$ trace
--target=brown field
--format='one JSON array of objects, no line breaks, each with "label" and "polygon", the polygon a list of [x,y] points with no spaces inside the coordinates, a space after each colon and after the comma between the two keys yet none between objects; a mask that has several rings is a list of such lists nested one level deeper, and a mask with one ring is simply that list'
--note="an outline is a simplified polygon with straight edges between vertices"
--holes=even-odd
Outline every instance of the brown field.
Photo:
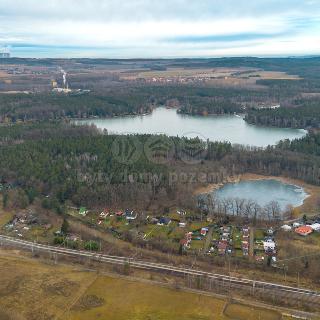
[{"label": "brown field", "polygon": [[67,265],[55,265],[26,257],[22,257],[18,251],[6,251],[0,250],[0,267],[1,271],[0,292],[0,319],[25,320],[43,320],[47,319],[74,320],[90,319],[131,320],[204,320],[257,319],[266,320],[281,319],[281,314],[277,311],[259,307],[252,307],[242,304],[229,303],[224,299],[191,292],[187,292],[167,287],[157,286],[148,282],[139,282],[131,279],[117,278],[89,272]]},{"label": "brown field", "polygon": [[122,76],[124,78],[129,77],[132,79],[138,78],[142,78],[149,79],[155,77],[161,77],[165,78],[176,77],[197,78],[202,77],[213,77],[217,78],[222,77],[230,77],[233,73],[241,71],[241,72],[246,71],[250,72],[251,70],[247,68],[246,69],[242,68],[202,68],[198,69],[188,68],[168,68],[167,70],[161,71],[148,70],[140,72],[133,72],[129,74],[124,73]]},{"label": "brown field", "polygon": [[225,315],[231,319],[242,320],[254,320],[258,319],[263,320],[281,320],[282,318],[281,314],[280,313],[276,311],[256,308],[252,308],[246,305],[234,303],[230,303],[232,304],[228,304],[224,311],[224,315]]},{"label": "brown field", "polygon": [[219,87],[242,87],[260,90],[265,88],[265,86],[257,84],[256,81],[264,79],[285,80],[296,80],[301,79],[295,75],[289,75],[284,72],[278,72],[258,70],[250,68],[193,68],[168,68],[167,70],[159,71],[154,71],[154,70],[123,72],[120,75],[121,79],[132,81],[141,78],[149,81],[153,78],[159,79],[182,78],[194,81],[198,79],[202,80],[206,79],[205,83],[210,86]]},{"label": "brown field", "polygon": [[[0,314],[10,314],[12,319],[23,319],[38,320],[53,319],[57,316],[61,315],[81,292],[95,279],[96,275],[92,273],[85,273],[70,267],[48,265],[40,263],[35,260],[0,255],[0,268],[1,272],[0,291]],[[0,316],[0,320],[8,318]]]},{"label": "brown field", "polygon": [[13,213],[9,212],[2,212],[0,208],[0,228],[1,228],[8,223],[12,219],[13,215]]},{"label": "brown field", "polygon": [[[258,79],[267,79],[296,80],[300,79],[299,76],[294,75],[290,75],[285,72],[265,71],[258,70],[260,71],[253,70],[249,68],[204,68],[200,69],[176,68],[169,68],[163,71],[158,71],[148,70],[140,72],[131,72],[130,77],[135,78],[143,78],[147,79],[155,77],[161,77],[165,78],[174,77],[192,77],[196,78],[199,77],[203,77],[224,78],[226,81],[228,77],[235,80],[242,80],[246,78],[251,81],[253,80],[254,82]],[[123,76],[125,76],[125,73],[130,70],[125,70]]]},{"label": "brown field", "polygon": [[9,77],[8,73],[4,71],[0,70],[0,78],[5,78]]}]

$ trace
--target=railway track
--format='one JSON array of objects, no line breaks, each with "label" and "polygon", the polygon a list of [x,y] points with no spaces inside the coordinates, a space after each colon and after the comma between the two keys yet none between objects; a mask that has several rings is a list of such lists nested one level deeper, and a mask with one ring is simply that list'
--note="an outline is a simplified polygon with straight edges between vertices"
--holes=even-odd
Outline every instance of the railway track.
[{"label": "railway track", "polygon": [[0,245],[9,245],[34,251],[40,251],[49,252],[53,254],[64,255],[87,258],[104,263],[119,265],[129,264],[133,268],[156,271],[173,273],[184,276],[197,276],[205,278],[208,281],[213,281],[214,285],[220,284],[224,286],[230,286],[230,288],[248,289],[252,292],[260,290],[264,292],[274,292],[297,297],[302,297],[305,299],[311,299],[316,303],[320,303],[320,292],[314,290],[303,288],[298,288],[270,282],[260,281],[214,273],[202,271],[196,269],[179,267],[167,264],[158,263],[133,259],[133,258],[101,254],[80,250],[76,250],[46,245],[14,238],[2,235],[0,235]]}]

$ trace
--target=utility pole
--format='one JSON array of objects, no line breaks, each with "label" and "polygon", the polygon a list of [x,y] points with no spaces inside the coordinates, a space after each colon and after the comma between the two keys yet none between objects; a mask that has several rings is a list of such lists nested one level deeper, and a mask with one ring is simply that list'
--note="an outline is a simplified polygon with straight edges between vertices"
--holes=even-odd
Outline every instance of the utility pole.
[{"label": "utility pole", "polygon": [[287,273],[288,267],[285,265],[283,265],[284,275],[284,280],[286,284],[287,278]]},{"label": "utility pole", "polygon": [[231,266],[230,255],[228,258],[228,263],[229,273],[228,271],[229,277],[229,294],[231,297]]}]

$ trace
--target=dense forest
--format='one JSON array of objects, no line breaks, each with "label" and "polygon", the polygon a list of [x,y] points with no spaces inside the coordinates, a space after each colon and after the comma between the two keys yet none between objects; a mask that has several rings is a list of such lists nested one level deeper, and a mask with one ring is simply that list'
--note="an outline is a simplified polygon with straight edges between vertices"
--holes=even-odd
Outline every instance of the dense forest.
[{"label": "dense forest", "polygon": [[127,115],[140,114],[150,112],[150,105],[147,100],[141,99],[136,95],[129,96],[127,95],[106,95],[102,96],[98,95],[59,95],[50,93],[48,94],[34,94],[0,95],[0,119],[3,122],[11,122],[37,120],[53,120],[71,118],[106,117],[110,117],[120,115]]},{"label": "dense forest", "polygon": [[149,113],[154,107],[164,105],[177,108],[180,113],[195,115],[224,114],[243,113],[246,107],[250,112],[248,120],[253,123],[256,112],[250,110],[254,107],[263,104],[274,104],[280,99],[287,106],[305,108],[304,104],[309,108],[317,104],[317,100],[311,101],[300,98],[294,100],[283,93],[283,98],[279,98],[278,89],[262,90],[256,90],[229,88],[215,88],[203,86],[177,85],[160,86],[154,85],[148,86],[138,85],[107,89],[107,91],[99,90],[86,95],[70,95],[46,93],[22,94],[0,95],[0,122],[6,122],[13,123],[17,122],[55,120],[77,118],[106,117],[112,117],[122,115],[133,115]]},{"label": "dense forest", "polygon": [[307,154],[311,155],[320,156],[320,134],[311,132],[311,133],[304,137],[304,138],[292,140],[292,141],[288,140],[284,140],[279,142],[278,147],[279,148],[283,150],[289,150],[295,152]]},{"label": "dense forest", "polygon": [[276,109],[249,110],[245,118],[246,121],[252,124],[289,128],[320,128],[320,99],[314,99],[312,100],[297,100],[296,103],[297,107],[285,108],[283,107]]},{"label": "dense forest", "polygon": [[206,114],[228,114],[236,112],[239,113],[243,112],[243,106],[247,104],[253,105],[267,101],[275,101],[274,95],[269,92],[227,88],[215,88],[203,86],[177,85],[170,85],[166,86],[156,85],[149,86],[141,85],[132,85],[107,89],[109,90],[97,90],[87,95],[68,95],[47,93],[0,95],[0,122],[12,122],[36,120],[55,120],[71,118],[110,117],[122,115],[132,115],[148,113],[156,106],[169,105],[169,107],[174,100],[173,107],[179,108],[181,113],[205,115]]},{"label": "dense forest", "polygon": [[[121,161],[115,152],[114,143],[126,143],[126,139],[135,139],[142,145],[146,145],[151,135],[121,136],[107,135],[98,131],[95,127],[78,127],[60,123],[43,123],[39,125],[16,125],[1,127],[0,162],[1,185],[6,186],[1,190],[7,194],[7,205],[20,207],[32,202],[36,197],[43,198],[46,206],[61,211],[65,203],[69,201],[78,206],[85,205],[90,207],[117,206],[134,206],[140,208],[160,207],[169,206],[174,203],[186,206],[193,206],[195,201],[193,194],[195,188],[206,183],[220,183],[230,176],[247,172],[269,175],[282,175],[303,180],[320,186],[320,158],[318,154],[320,147],[320,139],[318,135],[310,135],[305,138],[291,142],[282,141],[278,146],[265,149],[246,148],[241,146],[233,147],[228,143],[203,142],[197,139],[171,138],[173,149],[168,161],[162,162],[163,152],[158,152],[152,159],[142,150],[134,162]],[[160,135],[158,139],[169,139]]]}]

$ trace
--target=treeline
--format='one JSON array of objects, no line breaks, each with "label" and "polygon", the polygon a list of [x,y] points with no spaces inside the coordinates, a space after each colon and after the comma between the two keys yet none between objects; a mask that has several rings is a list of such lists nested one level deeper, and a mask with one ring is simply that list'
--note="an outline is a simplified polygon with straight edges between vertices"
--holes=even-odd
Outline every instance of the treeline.
[{"label": "treeline", "polygon": [[215,215],[219,214],[223,217],[227,216],[240,217],[251,220],[255,223],[259,220],[263,220],[276,221],[283,220],[284,217],[290,217],[292,208],[289,207],[284,210],[277,201],[272,200],[263,206],[259,205],[258,203],[253,200],[247,199],[242,199],[237,197],[223,198],[217,198],[214,193],[210,193],[200,197],[199,202],[199,207],[205,212],[209,215]]},{"label": "treeline", "polygon": [[279,148],[283,150],[288,150],[299,153],[320,156],[320,134],[316,132],[310,132],[309,134],[304,137],[300,139],[296,139],[291,141],[289,140],[284,140],[279,142],[278,147]]},{"label": "treeline", "polygon": [[268,86],[271,91],[278,93],[279,97],[283,97],[291,95],[295,97],[302,93],[312,93],[319,92],[320,88],[320,83],[319,79],[307,78],[308,79],[290,80],[277,80],[273,79],[273,80],[269,79],[257,80],[257,84],[260,85]]},{"label": "treeline", "polygon": [[179,108],[178,112],[182,114],[197,115],[218,115],[225,114],[242,113],[243,110],[240,104],[237,104],[225,99],[224,98],[222,102],[220,99],[205,99],[208,101],[203,101],[200,103],[195,103],[193,98],[187,102]]},{"label": "treeline", "polygon": [[89,136],[93,136],[97,135],[102,132],[94,126],[80,126],[68,123],[52,121],[53,122],[36,122],[28,123],[21,125],[0,125],[0,146],[10,145],[22,143],[27,140],[47,140],[53,138],[74,137]]},{"label": "treeline", "polygon": [[[179,85],[175,84],[169,85],[129,85],[121,84],[121,86],[104,89],[97,89],[87,95],[70,95],[49,93],[0,95],[0,123],[10,123],[34,121],[55,121],[63,119],[83,119],[96,117],[101,118],[128,115],[138,115],[152,112],[153,108],[162,105],[166,105],[177,108],[180,113],[194,115],[228,114],[248,112],[246,120],[250,123],[272,126],[291,127],[304,127],[308,126],[315,127],[319,125],[319,116],[318,112],[319,99],[303,97],[303,92],[297,83],[304,83],[304,92],[312,94],[320,85],[318,80],[288,81],[271,80],[263,82],[266,86],[266,90],[253,90],[242,88],[215,88],[206,86],[190,85]],[[278,110],[255,110],[258,105],[271,105],[278,103],[285,107]]]},{"label": "treeline", "polygon": [[271,109],[249,110],[245,118],[248,123],[253,124],[268,126],[280,127],[289,128],[320,128],[320,100],[302,100],[300,101],[296,101],[298,107],[294,107],[288,108],[281,107],[277,109]]},{"label": "treeline", "polygon": [[175,99],[179,102],[176,105],[180,113],[194,115],[207,115],[240,113],[244,112],[244,106],[254,106],[266,102],[266,101],[271,103],[278,100],[278,96],[272,92],[267,90],[263,91],[251,90],[243,88],[224,88],[192,85],[158,85],[156,86],[141,86],[139,92],[143,93],[151,97],[152,101],[157,105],[166,105],[168,100]]},{"label": "treeline", "polygon": [[129,115],[148,113],[151,109],[147,99],[141,99],[137,96],[119,95],[114,94],[106,95],[97,95],[93,94],[85,95],[73,95],[55,94],[34,94],[0,95],[0,122],[5,122],[14,123],[20,121],[33,121],[56,120],[70,118],[110,117],[121,115]]},{"label": "treeline", "polygon": [[[97,89],[87,95],[70,95],[49,93],[0,95],[0,122],[7,122],[12,123],[24,121],[36,121],[99,117],[99,118],[126,115],[134,115],[143,114],[151,112],[154,107],[162,105],[167,105],[179,108],[181,113],[197,115],[216,114],[227,114],[243,112],[243,106],[253,106],[263,103],[269,103],[271,104],[279,99],[277,90],[268,90],[263,91],[229,88],[215,88],[203,86],[189,85],[123,85],[114,88],[104,89]],[[171,105],[172,100],[177,102]]]}]

